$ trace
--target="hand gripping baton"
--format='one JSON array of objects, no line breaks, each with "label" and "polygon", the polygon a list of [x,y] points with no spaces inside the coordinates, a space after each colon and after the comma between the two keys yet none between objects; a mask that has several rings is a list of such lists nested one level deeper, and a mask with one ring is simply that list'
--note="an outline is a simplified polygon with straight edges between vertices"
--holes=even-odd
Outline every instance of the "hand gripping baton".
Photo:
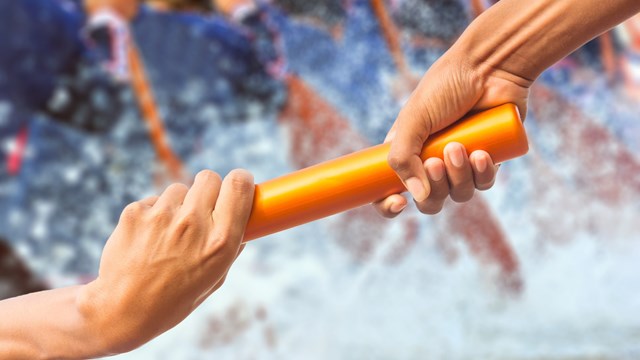
[{"label": "hand gripping baton", "polygon": [[[406,191],[405,187],[387,162],[390,144],[381,144],[300,170],[256,185],[253,206],[244,237],[245,242],[370,203],[384,198],[392,194]],[[476,150],[483,150],[488,152],[496,164],[525,154],[528,150],[528,143],[517,107],[512,104],[506,104],[468,117],[437,133],[430,136],[422,150],[421,157],[423,161],[431,157],[443,158],[443,149],[449,142],[458,142],[464,145],[469,154]]]}]

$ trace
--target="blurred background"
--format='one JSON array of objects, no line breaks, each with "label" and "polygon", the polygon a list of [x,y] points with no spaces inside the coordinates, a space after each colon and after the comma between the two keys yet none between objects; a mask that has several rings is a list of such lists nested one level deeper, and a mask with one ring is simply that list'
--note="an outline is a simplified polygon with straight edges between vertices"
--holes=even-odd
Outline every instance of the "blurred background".
[{"label": "blurred background", "polygon": [[[199,169],[211,169],[223,174],[236,167],[248,168],[259,182],[381,142],[399,110],[420,77],[455,40],[472,19],[492,4],[483,0],[274,0],[266,3],[250,0],[22,0],[0,1],[0,298],[88,281],[96,276],[102,248],[126,203],[160,192],[171,181],[189,182]],[[628,359],[640,358],[640,183],[640,20],[638,16],[597,38],[544,73],[532,89],[526,125],[531,144],[530,154],[501,166],[496,186],[463,205],[449,203],[441,215],[425,216],[410,208],[395,220],[383,220],[368,206],[251,242],[230,272],[226,285],[180,325],[122,359]]]}]

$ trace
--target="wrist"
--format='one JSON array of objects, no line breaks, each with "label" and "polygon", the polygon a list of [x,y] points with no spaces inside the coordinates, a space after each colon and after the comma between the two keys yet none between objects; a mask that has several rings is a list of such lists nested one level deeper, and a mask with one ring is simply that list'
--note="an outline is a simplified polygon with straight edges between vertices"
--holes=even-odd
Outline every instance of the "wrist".
[{"label": "wrist", "polygon": [[[466,106],[472,106],[474,110],[486,109],[507,103],[512,103],[517,105],[523,117],[526,113],[526,105],[529,93],[529,89],[534,82],[517,74],[503,69],[491,67],[486,64],[468,56],[468,50],[461,46],[453,46],[439,61],[444,61],[436,66],[441,66],[445,69],[456,69],[453,76],[463,80],[464,84],[460,84],[461,88],[476,94],[470,97],[476,99],[471,102],[460,107],[469,110]],[[436,69],[436,73],[444,71]]]},{"label": "wrist", "polygon": [[147,342],[141,338],[140,333],[130,317],[126,316],[126,306],[122,296],[116,296],[117,292],[105,291],[98,279],[81,287],[76,297],[76,308],[84,322],[88,337],[93,343],[93,348],[100,349],[100,352],[106,355],[113,355],[128,352]]},{"label": "wrist", "polygon": [[494,71],[487,71],[486,63],[482,62],[479,58],[471,56],[471,52],[474,48],[458,41],[432,66],[437,66],[436,73],[446,71],[446,69],[454,69],[461,74],[467,84],[479,91],[485,88]]},{"label": "wrist", "polygon": [[568,0],[564,1],[548,0],[527,1],[515,0],[502,0],[474,20],[462,35],[456,45],[461,48],[471,64],[489,74],[496,72],[506,73],[531,83],[546,69],[575,50],[583,44],[609,29],[640,10],[640,3],[636,0],[614,0],[606,2],[599,0]]},{"label": "wrist", "polygon": [[520,36],[515,29],[517,26],[510,24],[502,24],[502,29],[493,33],[488,30],[492,28],[483,17],[485,13],[472,23],[448,52],[452,52],[452,57],[462,59],[462,64],[477,82],[484,87],[496,78],[510,82],[524,88],[529,88],[546,67],[532,60],[541,58],[529,53],[523,42],[515,41],[509,41],[508,39]]}]

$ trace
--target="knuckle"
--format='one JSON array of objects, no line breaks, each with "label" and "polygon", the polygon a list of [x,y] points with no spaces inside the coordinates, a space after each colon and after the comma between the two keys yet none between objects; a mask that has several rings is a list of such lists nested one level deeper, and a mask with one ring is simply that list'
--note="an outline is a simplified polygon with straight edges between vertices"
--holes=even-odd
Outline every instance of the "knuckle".
[{"label": "knuckle", "polygon": [[216,232],[213,239],[211,247],[211,254],[216,255],[222,255],[224,258],[233,256],[233,248],[234,240],[233,242],[234,237],[227,232]]},{"label": "knuckle", "polygon": [[199,226],[201,222],[200,219],[195,213],[191,212],[187,212],[182,214],[181,214],[179,218],[176,220],[176,223],[177,227],[184,230],[194,228]]},{"label": "knuckle", "polygon": [[452,191],[451,194],[451,198],[454,202],[461,203],[471,200],[474,194],[474,189],[468,190],[464,190],[456,191]]},{"label": "knuckle", "polygon": [[422,213],[426,215],[436,215],[442,211],[442,205],[441,207],[435,208],[431,208],[423,210],[421,210],[421,214]]},{"label": "knuckle", "polygon": [[223,232],[218,232],[216,238],[216,243],[219,247],[224,248],[228,247],[228,245],[232,243],[234,238],[231,233],[230,231],[221,231]]},{"label": "knuckle", "polygon": [[253,191],[254,183],[253,185],[253,180],[250,174],[245,171],[239,170],[232,170],[227,176],[228,180],[231,184],[231,187],[235,192],[243,194],[248,192]]},{"label": "knuckle", "polygon": [[233,251],[237,251],[244,233],[244,228],[238,225],[230,224],[232,225],[226,225],[218,224],[212,234],[213,238],[213,242],[216,246],[228,249],[236,249]]},{"label": "knuckle", "polygon": [[167,208],[158,207],[154,207],[150,214],[151,219],[155,222],[160,222],[164,223],[170,221],[173,217],[173,213],[171,209]]},{"label": "knuckle", "polygon": [[480,191],[484,191],[488,190],[493,187],[493,182],[488,182],[490,183],[478,184],[476,188]]},{"label": "knuckle", "polygon": [[175,183],[168,186],[166,191],[169,192],[183,192],[187,190],[188,190],[188,188],[185,184],[179,183]]},{"label": "knuckle", "polygon": [[122,212],[121,216],[121,220],[124,221],[131,221],[136,219],[139,218],[142,213],[143,213],[144,207],[141,203],[137,202],[133,202],[125,207]]},{"label": "knuckle", "polygon": [[410,158],[403,154],[393,153],[389,153],[387,160],[388,163],[391,168],[398,173],[405,173],[409,171],[411,167],[410,164]]},{"label": "knuckle", "polygon": [[221,179],[220,175],[210,170],[201,170],[196,176],[196,181],[201,181],[205,183],[219,182],[222,180]]},{"label": "knuckle", "polygon": [[435,203],[432,202],[424,205],[419,204],[418,206],[418,210],[422,213],[428,215],[435,215],[439,213],[443,208],[443,206],[444,202],[441,202]]},{"label": "knuckle", "polygon": [[448,195],[449,197],[450,192],[448,187],[447,184],[439,184],[442,186],[435,186],[432,184],[431,192],[429,198],[429,199],[437,201],[443,201]]}]

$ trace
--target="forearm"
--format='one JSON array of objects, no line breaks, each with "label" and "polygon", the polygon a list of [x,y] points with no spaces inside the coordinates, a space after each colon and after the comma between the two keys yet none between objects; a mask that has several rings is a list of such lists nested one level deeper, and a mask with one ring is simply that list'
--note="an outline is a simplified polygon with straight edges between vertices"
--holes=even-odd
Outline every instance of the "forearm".
[{"label": "forearm", "polygon": [[640,0],[537,0],[533,1],[515,0],[502,0],[481,15],[468,27],[454,47],[459,54],[464,54],[472,67],[480,69],[485,76],[496,71],[501,71],[518,76],[525,81],[533,81],[547,68],[575,50],[583,44],[640,11]]},{"label": "forearm", "polygon": [[109,353],[107,337],[105,337],[92,314],[82,310],[82,305],[77,301],[83,286],[70,287],[40,292],[0,301],[0,359],[83,359],[107,355]]}]

